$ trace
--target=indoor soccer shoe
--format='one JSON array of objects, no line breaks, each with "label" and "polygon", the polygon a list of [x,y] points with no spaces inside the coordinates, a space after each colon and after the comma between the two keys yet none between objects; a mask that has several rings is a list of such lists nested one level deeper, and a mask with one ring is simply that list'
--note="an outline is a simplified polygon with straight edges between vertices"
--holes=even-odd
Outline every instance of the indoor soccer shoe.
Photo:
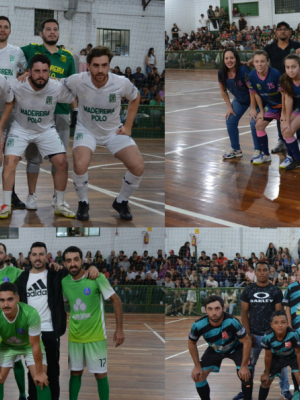
[{"label": "indoor soccer shoe", "polygon": [[26,209],[29,210],[37,210],[37,198],[35,194],[31,194],[33,195],[28,195],[26,202]]},{"label": "indoor soccer shoe", "polygon": [[286,150],[286,146],[284,141],[282,140],[278,140],[278,141],[275,146],[271,149],[271,153],[276,153],[281,151]]},{"label": "indoor soccer shoe", "polygon": [[232,400],[240,400],[244,398],[243,392],[239,392],[235,397],[234,396]]},{"label": "indoor soccer shoe", "polygon": [[54,210],[54,214],[57,215],[61,215],[67,218],[75,218],[75,213],[72,211],[67,207],[63,204],[61,205],[57,205],[56,203]]},{"label": "indoor soccer shoe", "polygon": [[297,390],[296,392],[295,390],[292,400],[299,400],[299,391]]},{"label": "indoor soccer shoe", "polygon": [[11,213],[11,206],[9,205],[2,205],[0,208],[0,218],[3,219],[8,218]]},{"label": "indoor soccer shoe", "polygon": [[119,212],[120,216],[121,219],[126,220],[132,220],[132,217],[130,208],[128,205],[128,201],[123,201],[120,203],[117,202],[117,199],[115,199],[112,205],[112,206],[115,210]]},{"label": "indoor soccer shoe", "polygon": [[285,169],[286,171],[291,170],[293,170],[300,167],[300,160],[293,160],[291,164],[288,165]]},{"label": "indoor soccer shoe", "polygon": [[241,148],[240,150],[235,150],[231,148],[230,149],[230,150],[224,154],[223,153],[223,158],[226,159],[231,159],[237,157],[241,157],[243,156]]},{"label": "indoor soccer shoe", "polygon": [[289,156],[286,156],[284,160],[280,165],[279,167],[281,168],[285,168],[291,164],[293,162],[293,158]]},{"label": "indoor soccer shoe", "polygon": [[283,399],[286,399],[290,400],[294,397],[293,396],[289,390],[283,392],[281,392],[281,396],[285,398]]},{"label": "indoor soccer shoe", "polygon": [[258,157],[261,153],[261,151],[259,150],[255,150],[255,151],[250,161],[253,162],[254,159]]},{"label": "indoor soccer shoe", "polygon": [[253,160],[253,164],[263,164],[263,163],[271,161],[271,155],[266,155],[262,153],[260,155]]},{"label": "indoor soccer shoe", "polygon": [[[57,202],[57,198],[56,195],[53,195],[52,200],[52,205],[54,208]],[[68,208],[70,208],[69,204],[64,200],[63,205]]]},{"label": "indoor soccer shoe", "polygon": [[78,209],[76,214],[76,218],[79,220],[81,220],[85,221],[89,220],[89,215],[88,213],[89,209],[89,205],[87,202],[83,201],[79,201],[78,204]]},{"label": "indoor soccer shoe", "polygon": [[25,203],[21,201],[15,192],[13,190],[11,200],[11,206],[17,209],[25,209]]}]

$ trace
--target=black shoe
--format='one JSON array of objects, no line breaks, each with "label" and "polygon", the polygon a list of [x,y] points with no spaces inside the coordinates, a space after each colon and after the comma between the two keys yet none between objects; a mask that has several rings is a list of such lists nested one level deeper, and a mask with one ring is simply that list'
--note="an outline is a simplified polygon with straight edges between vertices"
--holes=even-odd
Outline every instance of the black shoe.
[{"label": "black shoe", "polygon": [[300,160],[293,160],[293,162],[286,167],[285,170],[292,170],[300,167]]},{"label": "black shoe", "polygon": [[79,220],[81,220],[85,221],[89,220],[89,213],[88,215],[89,208],[89,204],[84,201],[79,201],[78,204],[78,209],[76,214],[76,218]]},{"label": "black shoe", "polygon": [[12,193],[11,202],[11,206],[17,209],[25,209],[25,203],[24,203],[18,198],[17,194],[13,191]]},{"label": "black shoe", "polygon": [[112,205],[112,206],[115,210],[119,212],[120,216],[121,219],[126,220],[132,220],[132,216],[130,212],[131,211],[129,206],[128,205],[128,201],[123,201],[120,203],[117,202],[117,199],[115,199]]}]

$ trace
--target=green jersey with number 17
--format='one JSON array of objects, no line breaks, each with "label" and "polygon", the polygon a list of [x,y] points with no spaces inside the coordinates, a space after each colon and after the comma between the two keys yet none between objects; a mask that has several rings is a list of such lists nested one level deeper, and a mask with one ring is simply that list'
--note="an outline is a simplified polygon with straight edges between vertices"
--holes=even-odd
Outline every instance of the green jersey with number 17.
[{"label": "green jersey with number 17", "polygon": [[88,343],[105,340],[107,337],[106,333],[105,320],[104,300],[108,299],[115,293],[105,276],[101,274],[94,280],[87,279],[84,275],[80,280],[74,280],[71,275],[66,276],[62,281],[63,292],[65,300],[69,300],[70,306],[69,335],[69,342]]}]

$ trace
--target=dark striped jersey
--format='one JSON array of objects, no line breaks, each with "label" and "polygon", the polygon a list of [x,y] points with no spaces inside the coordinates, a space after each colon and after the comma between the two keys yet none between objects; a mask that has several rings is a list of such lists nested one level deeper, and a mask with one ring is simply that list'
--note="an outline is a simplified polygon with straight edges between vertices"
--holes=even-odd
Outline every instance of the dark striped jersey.
[{"label": "dark striped jersey", "polygon": [[262,338],[261,347],[267,350],[271,350],[275,357],[277,358],[290,359],[296,356],[294,348],[300,348],[300,339],[299,335],[297,331],[287,326],[287,332],[285,338],[279,342],[273,329],[268,330]]},{"label": "dark striped jersey", "polygon": [[282,99],[280,91],[280,80],[281,74],[276,69],[272,68],[268,68],[267,75],[262,80],[255,69],[249,74],[249,85],[248,85],[250,93],[257,93],[262,99],[264,108],[267,105],[271,107],[275,113],[280,111],[282,107]]},{"label": "dark striped jersey", "polygon": [[297,281],[289,285],[285,292],[284,297],[282,301],[282,305],[290,307],[292,325],[294,328],[298,328],[300,321],[300,283]]},{"label": "dark striped jersey", "polygon": [[240,345],[239,339],[244,338],[247,334],[245,329],[239,321],[239,320],[228,313],[224,312],[224,318],[221,325],[217,327],[211,325],[207,316],[202,317],[193,323],[189,337],[190,340],[196,342],[202,336],[206,341],[217,353],[224,354],[228,354],[234,352]]},{"label": "dark striped jersey", "polygon": [[[226,86],[229,92],[233,94],[234,96],[240,103],[245,104],[250,104],[250,95],[248,87],[249,82],[249,75],[251,71],[248,67],[244,66],[241,66],[239,72],[238,82],[236,85],[235,78],[230,79],[226,78]],[[222,86],[222,70],[221,68],[218,72],[218,80],[220,85]]]}]

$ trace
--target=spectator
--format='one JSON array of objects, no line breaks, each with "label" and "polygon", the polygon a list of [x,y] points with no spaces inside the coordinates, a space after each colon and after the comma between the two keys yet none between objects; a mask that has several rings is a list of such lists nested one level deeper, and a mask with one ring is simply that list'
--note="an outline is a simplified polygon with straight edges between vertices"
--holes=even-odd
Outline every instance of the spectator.
[{"label": "spectator", "polygon": [[157,87],[156,85],[152,85],[150,88],[149,92],[151,97],[150,101],[151,100],[154,99],[157,92]]},{"label": "spectator", "polygon": [[80,52],[79,59],[79,73],[88,71],[87,70],[87,63],[86,61],[87,51],[86,49],[82,49]]},{"label": "spectator", "polygon": [[238,23],[239,25],[239,29],[240,31],[244,30],[247,24],[247,22],[243,17],[241,13],[240,16]]},{"label": "spectator", "polygon": [[131,80],[135,78],[134,77],[133,75],[130,67],[126,67],[124,76],[130,80],[131,81],[133,81]]},{"label": "spectator", "polygon": [[156,57],[154,53],[154,48],[150,48],[147,55],[145,59],[146,65],[146,72],[148,75],[148,77],[150,73],[156,65]]},{"label": "spectator", "polygon": [[151,265],[151,270],[146,273],[149,274],[150,274],[152,279],[156,281],[158,277],[158,272],[156,270],[154,265]]},{"label": "spectator", "polygon": [[143,283],[147,285],[156,285],[156,281],[153,279],[152,278],[151,274],[149,271],[146,276],[146,278]]},{"label": "spectator", "polygon": [[58,265],[62,265],[63,259],[62,255],[62,251],[58,250],[60,251],[57,251],[57,257],[55,259],[55,263],[60,264]]},{"label": "spectator", "polygon": [[113,250],[111,250],[110,254],[106,259],[106,263],[110,265],[111,264],[113,259],[115,256],[115,251]]},{"label": "spectator", "polygon": [[164,106],[165,100],[165,85],[162,85],[162,88],[159,93],[161,100],[163,103]]},{"label": "spectator", "polygon": [[219,254],[219,256],[216,261],[218,265],[219,263],[219,265],[223,264],[224,261],[228,261],[228,258],[224,257],[224,253],[222,252],[217,253]]},{"label": "spectator", "polygon": [[133,74],[133,77],[135,81],[135,86],[140,90],[147,81],[145,75],[141,73],[141,67],[137,67],[136,69],[136,73]]},{"label": "spectator", "polygon": [[145,83],[143,88],[139,90],[140,94],[140,103],[144,105],[146,105],[150,103],[151,98],[151,94],[150,92],[147,83],[146,85]]},{"label": "spectator", "polygon": [[233,312],[236,306],[236,290],[227,290],[225,293],[224,301],[226,309],[225,311],[232,315],[233,315]]},{"label": "spectator", "polygon": [[200,28],[204,29],[205,30],[207,29],[208,23],[209,21],[205,18],[204,14],[201,14],[201,18],[199,20],[200,24]]},{"label": "spectator", "polygon": [[166,50],[169,42],[169,36],[167,35],[167,31],[165,31],[165,48]]},{"label": "spectator", "polygon": [[249,265],[249,271],[246,272],[245,277],[249,279],[252,282],[254,282],[255,278],[255,274],[254,267],[253,265]]},{"label": "spectator", "polygon": [[273,264],[277,253],[276,249],[273,244],[271,241],[271,244],[270,242],[267,250],[266,253],[266,258],[269,264]]},{"label": "spectator", "polygon": [[90,43],[89,43],[86,48],[87,54],[93,47],[94,46]]},{"label": "spectator", "polygon": [[213,6],[211,5],[210,5],[208,10],[207,11],[207,15],[209,20],[212,22],[214,29],[218,29],[217,23],[216,21],[215,14],[213,10]]},{"label": "spectator", "polygon": [[117,273],[118,283],[121,284],[125,284],[125,283],[127,276],[127,272],[125,272],[122,266],[121,266],[118,271]]},{"label": "spectator", "polygon": [[232,12],[233,16],[238,16],[239,14],[238,7],[234,7],[234,8]]},{"label": "spectator", "polygon": [[165,285],[164,283],[165,288],[175,288],[175,286],[174,282],[171,281],[171,276],[170,274],[166,274],[165,277]]},{"label": "spectator", "polygon": [[278,280],[278,273],[276,271],[275,267],[273,266],[270,267],[269,282],[272,283],[274,285],[276,285]]},{"label": "spectator", "polygon": [[183,306],[182,312],[184,316],[188,307],[189,309],[188,315],[191,316],[191,314],[196,303],[197,303],[196,294],[196,284],[193,282],[191,285],[191,289],[188,291],[186,301]]},{"label": "spectator", "polygon": [[113,70],[113,73],[117,74],[115,75],[123,76],[124,75],[121,71],[119,67],[120,66],[115,66]]},{"label": "spectator", "polygon": [[156,93],[154,99],[150,100],[150,105],[153,106],[163,106],[163,102],[161,100],[160,94],[158,93]]},{"label": "spectator", "polygon": [[190,275],[189,279],[191,283],[197,283],[198,280],[196,271],[194,270],[193,270],[191,275]]},{"label": "spectator", "polygon": [[127,274],[126,278],[127,282],[133,281],[135,278],[137,274],[137,273],[133,271],[133,267],[131,266],[129,266],[127,273]]},{"label": "spectator", "polygon": [[102,257],[101,251],[99,250],[97,250],[93,260],[94,263],[98,262],[97,261],[98,257]]},{"label": "spectator", "polygon": [[215,280],[213,276],[211,275],[209,275],[207,280],[206,281],[206,287],[218,287],[218,282],[216,281]]},{"label": "spectator", "polygon": [[228,16],[227,12],[225,11],[224,7],[221,7],[220,16],[222,22],[227,20]]},{"label": "spectator", "polygon": [[282,286],[283,280],[284,278],[288,279],[288,274],[283,271],[285,270],[281,270],[278,276],[278,286]]}]

